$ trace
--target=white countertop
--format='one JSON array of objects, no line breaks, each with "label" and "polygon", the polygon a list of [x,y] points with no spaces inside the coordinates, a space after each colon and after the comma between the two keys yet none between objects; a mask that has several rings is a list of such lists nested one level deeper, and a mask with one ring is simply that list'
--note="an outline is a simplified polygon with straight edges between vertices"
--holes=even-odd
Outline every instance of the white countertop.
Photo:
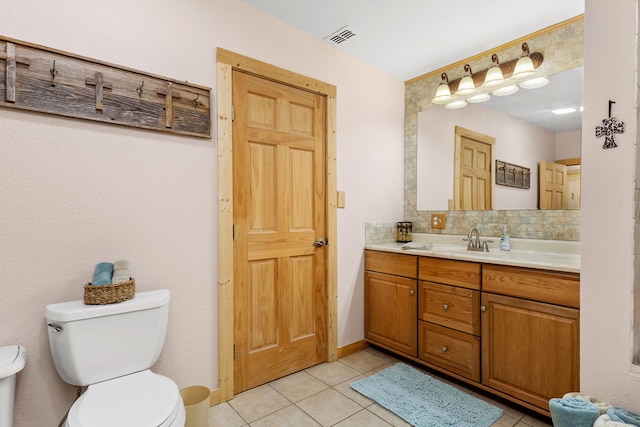
[{"label": "white countertop", "polygon": [[392,242],[366,244],[365,249],[416,255],[420,255],[486,263],[543,269],[576,273],[580,273],[580,242],[574,242],[527,239],[511,239],[511,251],[500,251],[500,238],[485,237],[481,236],[481,240],[491,240],[495,242],[489,244],[490,252],[483,252],[467,251],[467,242],[462,240],[464,236],[425,234],[414,233],[412,242],[408,244]]}]

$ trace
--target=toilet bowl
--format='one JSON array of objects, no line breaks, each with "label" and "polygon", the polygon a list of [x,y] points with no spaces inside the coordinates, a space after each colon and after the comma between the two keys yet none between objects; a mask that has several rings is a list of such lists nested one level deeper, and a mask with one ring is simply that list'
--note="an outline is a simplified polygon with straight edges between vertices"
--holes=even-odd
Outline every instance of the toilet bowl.
[{"label": "toilet bowl", "polygon": [[13,419],[15,398],[16,378],[17,373],[24,368],[26,360],[26,351],[25,347],[16,345],[0,347],[0,427],[13,427]]},{"label": "toilet bowl", "polygon": [[67,415],[65,427],[183,427],[186,420],[186,411],[177,386],[172,380],[149,370],[159,357],[164,343],[168,319],[168,310],[170,295],[168,290],[138,292],[130,301],[105,305],[85,305],[82,300],[48,305],[45,310],[51,354],[58,374],[67,383],[78,386],[87,386],[86,391],[74,402]]},{"label": "toilet bowl", "polygon": [[182,427],[185,423],[185,409],[180,396],[178,388],[172,381],[165,377],[154,373],[149,370],[91,385],[72,406],[67,417],[65,427],[114,427]]}]

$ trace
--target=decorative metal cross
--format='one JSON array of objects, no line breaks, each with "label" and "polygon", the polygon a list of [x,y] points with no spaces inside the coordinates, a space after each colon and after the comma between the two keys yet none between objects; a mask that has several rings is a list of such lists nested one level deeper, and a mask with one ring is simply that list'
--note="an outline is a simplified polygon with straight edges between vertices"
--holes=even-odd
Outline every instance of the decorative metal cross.
[{"label": "decorative metal cross", "polygon": [[611,105],[616,102],[609,100],[609,119],[603,119],[603,126],[596,126],[595,131],[596,137],[600,137],[605,136],[605,140],[602,148],[605,149],[618,147],[615,141],[615,133],[624,133],[624,122],[617,122],[617,119],[615,117],[611,117]]}]

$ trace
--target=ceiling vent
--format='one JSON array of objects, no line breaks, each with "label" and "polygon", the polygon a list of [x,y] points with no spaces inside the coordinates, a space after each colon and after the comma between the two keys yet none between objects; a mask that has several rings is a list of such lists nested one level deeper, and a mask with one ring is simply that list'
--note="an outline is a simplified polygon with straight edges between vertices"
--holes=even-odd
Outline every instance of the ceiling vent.
[{"label": "ceiling vent", "polygon": [[334,45],[338,45],[361,34],[358,31],[348,26],[345,26],[323,39],[327,42]]}]

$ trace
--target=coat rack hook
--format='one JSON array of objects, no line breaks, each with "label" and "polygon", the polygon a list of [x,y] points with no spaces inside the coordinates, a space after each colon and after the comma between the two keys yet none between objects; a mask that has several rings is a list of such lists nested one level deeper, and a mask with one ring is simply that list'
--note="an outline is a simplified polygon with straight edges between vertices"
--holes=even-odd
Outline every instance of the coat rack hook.
[{"label": "coat rack hook", "polygon": [[197,101],[199,97],[199,94],[196,94],[196,96],[194,100],[192,100],[192,105],[193,103],[194,108],[197,108]]},{"label": "coat rack hook", "polygon": [[51,86],[55,86],[55,84],[53,82],[55,78],[58,74],[58,72],[56,68],[56,62],[57,61],[53,60],[53,65],[51,69],[49,71],[52,77],[51,80]]},{"label": "coat rack hook", "polygon": [[136,92],[137,92],[139,97],[141,97],[143,92],[144,80],[143,80],[140,86],[136,88]]}]

